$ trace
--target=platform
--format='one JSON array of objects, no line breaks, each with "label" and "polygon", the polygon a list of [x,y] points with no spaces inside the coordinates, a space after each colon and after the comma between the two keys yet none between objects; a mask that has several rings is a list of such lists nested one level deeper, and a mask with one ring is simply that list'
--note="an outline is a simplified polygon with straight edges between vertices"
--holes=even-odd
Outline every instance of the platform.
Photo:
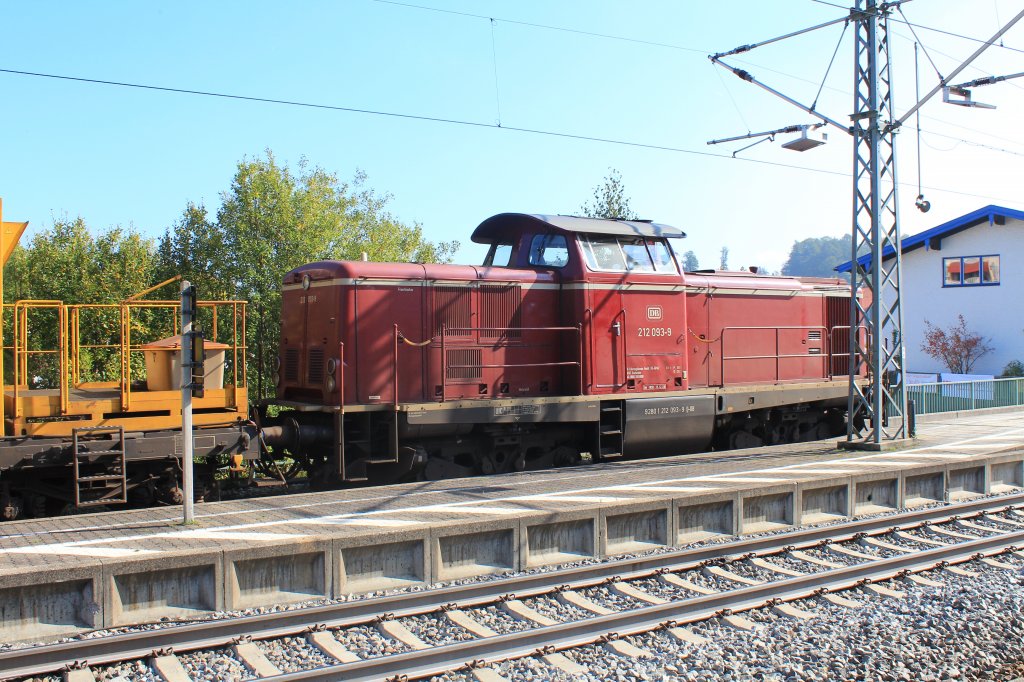
[{"label": "platform", "polygon": [[454,481],[429,482],[196,505],[197,525],[184,527],[176,507],[4,523],[0,528],[0,640],[21,640],[233,609],[315,599],[622,554],[946,501],[1017,490],[1024,486],[1024,409],[935,417],[918,425],[919,438],[911,447],[894,452],[862,453],[839,450],[834,441],[529,472]]}]

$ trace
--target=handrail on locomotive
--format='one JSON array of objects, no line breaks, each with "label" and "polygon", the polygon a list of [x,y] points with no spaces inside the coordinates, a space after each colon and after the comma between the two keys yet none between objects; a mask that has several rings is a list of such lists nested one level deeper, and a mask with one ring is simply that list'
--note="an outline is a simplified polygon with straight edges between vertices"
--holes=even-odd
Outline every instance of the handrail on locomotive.
[{"label": "handrail on locomotive", "polygon": [[[583,324],[572,327],[460,327],[451,329],[445,325],[441,325],[440,333],[422,342],[411,342],[394,324],[393,352],[391,373],[393,402],[394,411],[398,409],[398,344],[403,340],[415,347],[431,345],[438,340],[441,350],[441,390],[438,401],[443,402],[447,400],[446,390],[449,383],[449,370],[475,370],[486,369],[493,370],[550,367],[576,367],[579,371],[580,389],[577,395],[583,395],[584,387],[583,378],[583,359],[584,347]],[[447,339],[456,332],[500,332],[504,334],[493,343],[478,342],[469,346],[474,347],[495,349],[504,336],[511,333],[536,332],[574,332],[577,336],[578,344],[580,348],[580,358],[576,360],[564,360],[557,363],[511,363],[468,365],[452,365],[447,358]],[[340,344],[339,357],[344,357],[344,341]],[[345,394],[343,381],[341,381],[341,395]]]},{"label": "handrail on locomotive", "polygon": [[[788,326],[735,326],[723,327],[720,339],[724,350],[726,333],[732,331],[773,331],[775,336],[775,354],[727,356],[723,351],[720,359],[721,381],[726,384],[725,362],[730,361],[765,359],[775,359],[775,376],[773,380],[777,382],[781,380],[780,361],[787,359],[804,360],[816,358],[821,360],[822,366],[821,379],[832,379],[837,376],[847,376],[849,372],[848,366],[837,372],[834,369],[836,359],[845,360],[849,358],[848,350],[835,351],[835,333],[840,330],[850,331],[851,325],[836,325],[829,328],[823,325],[792,325]],[[781,353],[780,331],[823,331],[822,339],[825,343],[824,353],[813,355],[802,353]],[[863,334],[867,333],[866,325],[857,325]],[[848,345],[848,339],[841,337],[842,345]],[[858,363],[864,362],[858,352]]]}]

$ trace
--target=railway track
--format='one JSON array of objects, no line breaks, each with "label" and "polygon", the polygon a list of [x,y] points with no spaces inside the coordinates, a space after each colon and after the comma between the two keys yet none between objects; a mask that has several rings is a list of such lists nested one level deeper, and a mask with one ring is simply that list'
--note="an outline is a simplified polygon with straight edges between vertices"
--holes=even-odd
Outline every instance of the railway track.
[{"label": "railway track", "polygon": [[[187,624],[0,652],[0,674],[5,680],[59,674],[76,681],[95,679],[92,671],[125,661],[138,661],[136,668],[154,673],[150,679],[189,680],[197,652],[218,651],[245,676],[290,680],[371,680],[403,675],[411,679],[472,666],[477,679],[496,679],[487,663],[524,656],[541,656],[548,664],[572,671],[574,663],[558,651],[600,641],[631,653],[623,636],[657,630],[683,640],[694,637],[682,626],[716,616],[735,620],[738,627],[746,627],[739,612],[769,606],[799,617],[799,610],[785,604],[814,597],[842,604],[845,600],[835,593],[858,586],[886,593],[877,583],[901,577],[926,584],[930,581],[916,575],[944,566],[1006,554],[1023,555],[1016,548],[1024,545],[1024,493],[758,537],[674,552],[458,586],[283,612]],[[368,637],[389,643],[377,650],[357,643]],[[280,658],[282,650],[297,654],[301,662]]]}]

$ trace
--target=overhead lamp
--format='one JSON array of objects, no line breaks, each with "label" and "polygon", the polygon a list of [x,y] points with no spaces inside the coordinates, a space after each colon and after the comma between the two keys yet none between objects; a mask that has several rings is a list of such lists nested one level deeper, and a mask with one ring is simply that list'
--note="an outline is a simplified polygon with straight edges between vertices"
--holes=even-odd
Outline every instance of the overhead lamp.
[{"label": "overhead lamp", "polygon": [[945,86],[943,89],[943,102],[945,103],[972,108],[991,109],[995,109],[997,106],[974,101],[971,96],[971,91],[965,87],[959,86]]},{"label": "overhead lamp", "polygon": [[821,130],[821,126],[801,126],[799,137],[784,143],[781,146],[785,149],[802,152],[821,146],[827,142],[827,133]]},{"label": "overhead lamp", "polygon": [[754,142],[733,152],[731,156],[735,158],[737,154],[765,141],[775,141],[775,136],[781,134],[800,133],[800,136],[781,145],[784,148],[802,152],[819,146],[826,143],[828,134],[821,130],[825,123],[805,124],[792,125],[770,131],[758,132],[707,141],[707,145],[712,145],[755,138],[761,138]]}]

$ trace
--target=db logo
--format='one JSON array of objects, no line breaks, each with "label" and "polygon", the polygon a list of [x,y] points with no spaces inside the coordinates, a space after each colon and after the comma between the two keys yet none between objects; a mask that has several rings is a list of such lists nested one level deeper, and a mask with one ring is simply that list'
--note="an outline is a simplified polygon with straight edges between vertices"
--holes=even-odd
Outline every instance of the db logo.
[{"label": "db logo", "polygon": [[661,306],[647,306],[647,315],[648,319],[654,321],[662,319],[663,313]]}]

